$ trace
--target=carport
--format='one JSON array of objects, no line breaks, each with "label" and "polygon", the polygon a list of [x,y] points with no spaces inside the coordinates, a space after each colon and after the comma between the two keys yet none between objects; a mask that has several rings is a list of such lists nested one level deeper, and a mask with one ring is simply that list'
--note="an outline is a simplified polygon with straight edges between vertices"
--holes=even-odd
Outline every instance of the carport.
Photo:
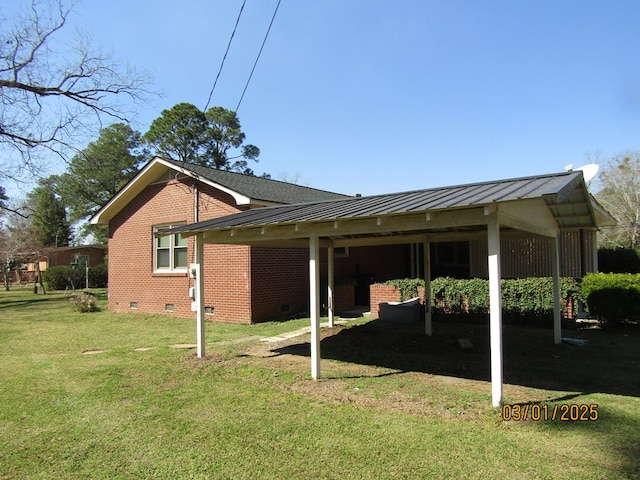
[{"label": "carport", "polygon": [[429,246],[431,242],[463,240],[483,235],[488,241],[487,255],[490,289],[490,333],[492,402],[495,407],[502,404],[503,375],[500,236],[507,231],[518,231],[524,234],[550,237],[553,243],[551,263],[554,291],[554,317],[553,342],[561,342],[560,264],[559,233],[564,229],[596,230],[598,226],[611,225],[612,219],[589,194],[581,170],[560,173],[398,193],[251,209],[237,214],[178,227],[161,232],[195,236],[196,263],[192,267],[196,288],[197,322],[197,355],[202,358],[205,353],[205,317],[203,264],[205,243],[309,248],[311,343],[311,376],[316,379],[321,377],[320,326],[320,248],[328,249],[328,306],[329,324],[333,325],[333,253],[335,248],[397,244],[423,244],[425,292],[425,335],[431,335],[430,270]]}]

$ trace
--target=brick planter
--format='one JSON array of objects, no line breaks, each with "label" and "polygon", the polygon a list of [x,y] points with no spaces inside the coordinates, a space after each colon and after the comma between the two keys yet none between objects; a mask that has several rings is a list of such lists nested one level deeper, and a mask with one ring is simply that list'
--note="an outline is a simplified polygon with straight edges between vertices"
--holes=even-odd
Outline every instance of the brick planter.
[{"label": "brick planter", "polygon": [[379,318],[379,307],[381,303],[392,302],[396,302],[400,300],[400,295],[398,289],[394,285],[376,284],[370,284],[370,310],[372,318]]},{"label": "brick planter", "polygon": [[[372,318],[379,318],[380,304],[390,302],[400,302],[400,292],[396,286],[383,284],[372,284],[370,287],[370,310]],[[420,303],[424,305],[424,287],[418,287],[418,295],[420,298]]]}]

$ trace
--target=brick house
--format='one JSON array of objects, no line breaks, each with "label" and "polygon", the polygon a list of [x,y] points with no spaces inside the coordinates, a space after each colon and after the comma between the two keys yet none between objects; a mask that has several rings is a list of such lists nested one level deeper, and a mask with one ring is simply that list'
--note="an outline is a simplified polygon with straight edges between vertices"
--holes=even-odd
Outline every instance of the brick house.
[{"label": "brick house", "polygon": [[[582,170],[364,197],[351,197],[273,181],[220,172],[155,158],[91,220],[109,225],[110,259],[110,307],[115,310],[167,311],[191,316],[182,295],[192,282],[189,270],[193,272],[196,326],[197,358],[205,357],[205,321],[208,313],[213,320],[253,322],[276,317],[308,306],[311,327],[310,346],[311,378],[320,378],[320,324],[323,275],[331,284],[346,271],[360,277],[382,275],[424,277],[426,293],[430,291],[431,275],[488,276],[490,293],[489,324],[491,352],[491,384],[492,404],[497,407],[502,403],[503,372],[501,279],[511,276],[540,276],[550,271],[553,281],[553,342],[559,344],[562,338],[560,276],[579,276],[597,269],[596,229],[616,222],[589,194]],[[424,308],[424,333],[432,335],[432,311],[428,301]],[[329,312],[329,325],[333,320],[335,305]]]},{"label": "brick house", "polygon": [[106,251],[104,247],[97,245],[83,245],[79,246],[59,247],[47,248],[36,254],[28,254],[23,256],[21,269],[11,272],[10,279],[13,282],[27,283],[35,281],[36,273],[38,269],[42,272],[46,271],[48,267],[57,266],[71,265],[75,264],[89,267],[105,263]]},{"label": "brick house", "polygon": [[[180,317],[193,318],[190,289],[195,284],[188,272],[189,264],[195,262],[194,237],[153,235],[159,229],[196,223],[271,206],[328,201],[351,198],[340,194],[258,177],[252,177],[155,157],[91,219],[92,223],[109,225],[109,309],[121,312],[165,313]],[[242,323],[249,323],[289,317],[309,311],[309,253],[307,248],[286,248],[286,242],[263,243],[259,245],[209,244],[204,245],[205,309],[208,320]],[[369,305],[369,284],[396,278],[423,277],[423,250],[420,244],[407,243],[336,248],[334,254],[334,311],[338,314],[357,305]],[[431,276],[449,275],[461,278],[488,277],[486,257],[487,238],[471,236],[467,239],[434,238],[430,245]],[[502,277],[550,276],[553,244],[549,238],[513,231],[501,235]],[[563,228],[560,236],[561,254],[560,263],[561,275],[580,278],[587,272],[597,270],[597,249],[595,228]],[[327,284],[327,249],[321,249],[320,283]],[[322,289],[322,304],[326,304],[326,287]]]},{"label": "brick house", "polygon": [[[258,177],[252,177],[155,157],[91,219],[92,223],[109,225],[109,310],[119,312],[165,313],[181,317],[193,317],[192,300],[188,295],[193,282],[188,273],[188,265],[194,261],[193,239],[177,235],[160,237],[153,236],[157,229],[211,219],[266,206],[346,198],[340,194]],[[209,245],[205,247],[207,259],[205,270],[209,279],[205,293],[207,317],[215,321],[249,323],[289,317],[308,310],[308,253],[307,249],[235,245]],[[394,260],[404,256],[404,247],[392,246],[375,249],[362,248],[351,252],[346,249],[336,254],[337,295],[336,312],[352,308],[355,302],[367,303],[368,291],[368,283],[362,283],[376,269],[389,278],[404,275],[404,266]],[[355,287],[359,276],[363,287]]]}]

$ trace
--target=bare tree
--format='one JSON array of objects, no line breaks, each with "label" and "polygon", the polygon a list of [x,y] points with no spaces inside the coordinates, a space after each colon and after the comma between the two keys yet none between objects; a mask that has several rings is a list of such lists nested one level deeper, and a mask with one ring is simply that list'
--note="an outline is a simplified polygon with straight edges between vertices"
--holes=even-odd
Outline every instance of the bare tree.
[{"label": "bare tree", "polygon": [[284,182],[309,187],[311,183],[305,178],[301,172],[297,171],[292,173],[284,171],[278,174],[277,179]]},{"label": "bare tree", "polygon": [[148,76],[115,61],[112,56],[92,49],[87,36],[80,36],[74,44],[66,43],[60,34],[74,5],[66,6],[64,0],[32,0],[28,10],[18,12],[11,26],[0,24],[0,159],[0,177],[18,180],[25,174],[38,174],[42,170],[43,152],[51,152],[65,159],[67,149],[71,148],[89,132],[95,133],[100,126],[104,117],[126,122],[132,105],[150,95]]},{"label": "bare tree", "polygon": [[600,178],[601,189],[596,195],[597,200],[617,219],[619,225],[602,230],[600,240],[604,245],[636,249],[640,247],[640,153],[632,152],[619,155],[609,161],[603,169]]},{"label": "bare tree", "polygon": [[29,226],[29,220],[20,215],[11,213],[5,214],[0,225],[0,264],[2,268],[4,288],[8,291],[10,287],[9,276],[12,269],[18,266],[24,256],[24,252],[32,252],[35,248]]}]

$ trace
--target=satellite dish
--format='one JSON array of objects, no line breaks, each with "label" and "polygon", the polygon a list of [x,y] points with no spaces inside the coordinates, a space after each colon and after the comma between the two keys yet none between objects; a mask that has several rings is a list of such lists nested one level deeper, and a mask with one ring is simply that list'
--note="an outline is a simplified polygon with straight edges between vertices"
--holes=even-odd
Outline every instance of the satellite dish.
[{"label": "satellite dish", "polygon": [[599,169],[599,165],[597,164],[591,163],[593,164],[587,164],[582,166],[575,169],[575,172],[579,170],[583,172],[583,175],[585,182],[588,182],[594,178],[597,173]]}]

